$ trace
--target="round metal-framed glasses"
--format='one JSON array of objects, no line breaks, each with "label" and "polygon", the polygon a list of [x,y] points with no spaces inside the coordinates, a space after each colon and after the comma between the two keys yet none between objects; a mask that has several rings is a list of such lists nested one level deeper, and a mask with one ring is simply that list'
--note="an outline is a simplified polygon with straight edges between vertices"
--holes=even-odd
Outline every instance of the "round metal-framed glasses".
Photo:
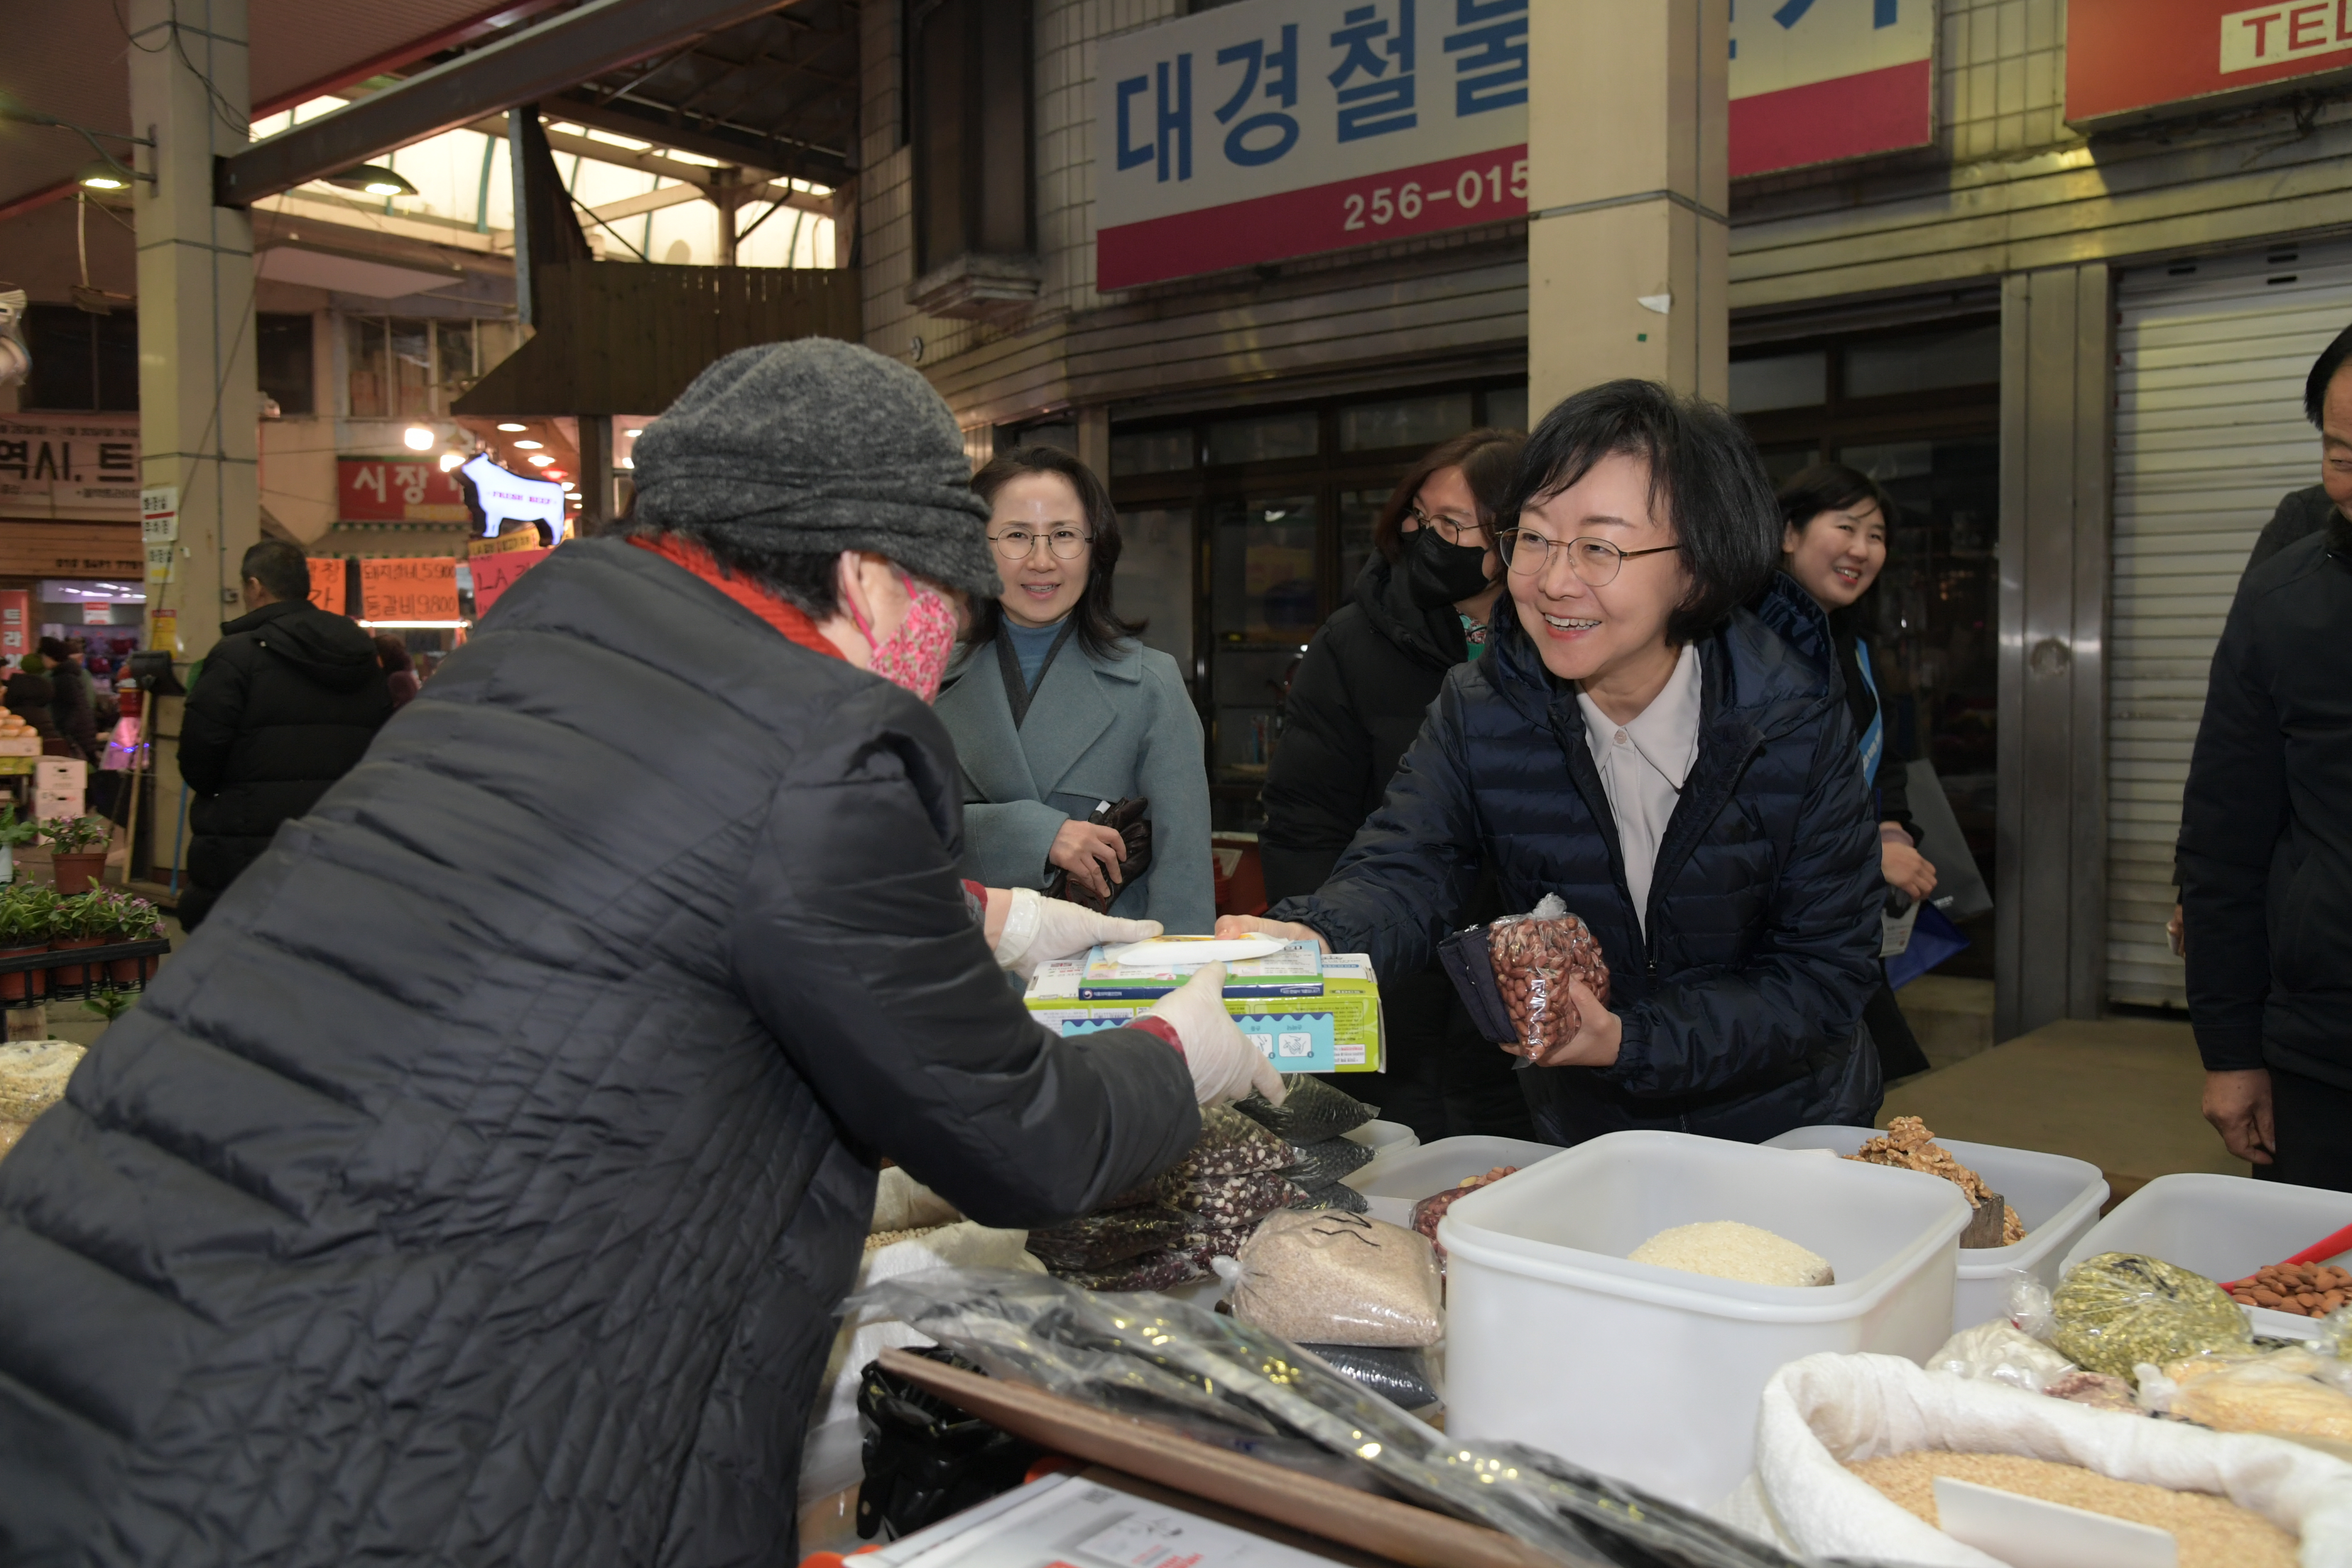
[{"label": "round metal-framed glasses", "polygon": [[1585,536],[1560,542],[1516,527],[1498,535],[1497,546],[1510,574],[1532,578],[1545,574],[1555,556],[1564,554],[1574,575],[1589,586],[1604,586],[1614,581],[1625,561],[1679,550],[1678,543],[1629,552],[1604,539]]},{"label": "round metal-framed glasses", "polygon": [[1007,561],[1021,562],[1031,557],[1038,542],[1045,542],[1053,557],[1065,561],[1075,561],[1084,553],[1092,537],[1074,529],[1059,528],[1042,533],[1021,528],[1013,528],[988,537],[997,552]]}]

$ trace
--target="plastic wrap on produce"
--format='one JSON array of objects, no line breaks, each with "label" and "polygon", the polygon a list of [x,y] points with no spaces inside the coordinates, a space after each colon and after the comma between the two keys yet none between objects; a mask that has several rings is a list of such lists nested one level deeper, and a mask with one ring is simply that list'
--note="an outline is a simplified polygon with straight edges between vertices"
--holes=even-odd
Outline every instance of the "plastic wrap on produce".
[{"label": "plastic wrap on produce", "polygon": [[1283,1173],[1300,1186],[1312,1188],[1337,1182],[1363,1168],[1376,1157],[1375,1151],[1340,1136],[1318,1142],[1291,1144],[1293,1162]]},{"label": "plastic wrap on produce", "polygon": [[1370,1200],[1365,1194],[1340,1181],[1304,1187],[1305,1198],[1290,1206],[1309,1210],[1327,1209],[1359,1215],[1369,1213]]},{"label": "plastic wrap on produce", "polygon": [[1153,1294],[1092,1295],[1055,1279],[984,1270],[942,1270],[893,1281],[852,1298],[851,1307],[895,1315],[1002,1378],[1025,1383],[1095,1405],[1175,1426],[1192,1435],[1283,1462],[1270,1439],[1299,1438],[1417,1503],[1481,1523],[1576,1563],[1601,1562],[1653,1568],[1799,1568],[1798,1562],[1773,1546],[1690,1509],[1625,1486],[1525,1446],[1451,1438],[1320,1363],[1287,1342],[1232,1318]]},{"label": "plastic wrap on produce", "polygon": [[2161,1364],[2200,1354],[2246,1355],[2252,1349],[2251,1331],[2238,1306],[2211,1280],[2165,1261],[2138,1254],[2107,1253],[2086,1259],[2068,1272],[2050,1299],[2051,1342],[2057,1351],[2083,1368],[2121,1378],[2136,1378],[2136,1366],[2144,1363]]},{"label": "plastic wrap on produce", "polygon": [[1359,1386],[1407,1411],[1423,1411],[1442,1404],[1439,1375],[1434,1363],[1434,1351],[1419,1347],[1372,1347],[1301,1342],[1300,1347]]},{"label": "plastic wrap on produce", "polygon": [[1444,1338],[1443,1287],[1435,1258],[1427,1239],[1400,1226],[1349,1214],[1287,1212],[1267,1217],[1240,1251],[1234,1263],[1218,1268],[1232,1282],[1227,1300],[1234,1316],[1297,1342],[1331,1342],[1372,1347],[1426,1347]]},{"label": "plastic wrap on produce", "polygon": [[1310,1143],[1336,1138],[1375,1119],[1379,1109],[1358,1100],[1319,1079],[1300,1074],[1288,1083],[1283,1103],[1277,1106],[1256,1095],[1238,1102],[1234,1108],[1283,1139],[1298,1143]]},{"label": "plastic wrap on produce", "polygon": [[1064,1274],[1105,1270],[1114,1264],[1181,1243],[1191,1225],[1186,1215],[1174,1208],[1156,1205],[1099,1211],[1056,1226],[1029,1231],[1026,1249],[1052,1269]]},{"label": "plastic wrap on produce", "polygon": [[1295,1156],[1290,1145],[1248,1117],[1226,1105],[1201,1107],[1202,1136],[1171,1173],[1179,1182],[1191,1183],[1205,1178],[1276,1172],[1290,1164]]}]

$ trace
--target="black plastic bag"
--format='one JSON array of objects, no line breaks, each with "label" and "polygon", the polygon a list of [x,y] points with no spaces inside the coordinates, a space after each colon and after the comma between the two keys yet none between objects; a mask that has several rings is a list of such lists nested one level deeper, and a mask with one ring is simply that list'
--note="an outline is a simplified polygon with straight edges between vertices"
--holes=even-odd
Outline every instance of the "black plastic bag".
[{"label": "black plastic bag", "polygon": [[1297,1184],[1310,1189],[1337,1182],[1360,1170],[1373,1161],[1376,1151],[1341,1136],[1315,1142],[1293,1142],[1294,1163],[1283,1173]]},{"label": "black plastic bag", "polygon": [[1300,1342],[1299,1349],[1310,1352],[1356,1385],[1409,1412],[1418,1412],[1442,1403],[1428,1349],[1420,1347],[1366,1347]]},{"label": "black plastic bag", "polygon": [[1054,1227],[1030,1230],[1025,1248],[1055,1272],[1068,1275],[1106,1271],[1118,1263],[1180,1243],[1192,1225],[1186,1215],[1171,1207],[1151,1205],[1100,1211]]},{"label": "black plastic bag", "polygon": [[1319,1079],[1298,1074],[1287,1080],[1285,1101],[1278,1107],[1256,1094],[1235,1103],[1235,1109],[1282,1138],[1297,1143],[1309,1143],[1338,1137],[1376,1118],[1378,1108],[1358,1100]]},{"label": "black plastic bag", "polygon": [[[931,1394],[888,1373],[875,1361],[865,1367],[856,1404],[866,1430],[863,1447],[864,1479],[856,1506],[859,1538],[896,1540],[1019,1486],[1043,1450],[950,1405]],[[910,1352],[961,1370],[981,1370],[944,1348],[932,1347]]]}]

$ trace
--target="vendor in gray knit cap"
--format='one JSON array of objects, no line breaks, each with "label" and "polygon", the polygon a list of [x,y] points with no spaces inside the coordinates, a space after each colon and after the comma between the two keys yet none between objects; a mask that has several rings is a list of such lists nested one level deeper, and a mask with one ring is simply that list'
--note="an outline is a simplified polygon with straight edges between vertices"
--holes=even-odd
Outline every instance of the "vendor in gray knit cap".
[{"label": "vendor in gray knit cap", "polygon": [[799,1450],[869,1226],[882,1159],[983,1227],[1046,1226],[1090,1211],[1181,1160],[1200,1134],[1195,1104],[1280,1086],[1225,1012],[1214,966],[1126,1026],[1065,1040],[1031,1018],[1004,973],[1157,929],[959,881],[960,772],[947,735],[925,703],[956,626],[950,597],[996,584],[953,418],[919,375],[858,347],[816,340],[736,353],[709,369],[639,442],[632,532],[565,543],[523,576],[312,813],[288,823],[0,1165],[0,1535],[24,1561],[513,1563],[793,1562]]}]

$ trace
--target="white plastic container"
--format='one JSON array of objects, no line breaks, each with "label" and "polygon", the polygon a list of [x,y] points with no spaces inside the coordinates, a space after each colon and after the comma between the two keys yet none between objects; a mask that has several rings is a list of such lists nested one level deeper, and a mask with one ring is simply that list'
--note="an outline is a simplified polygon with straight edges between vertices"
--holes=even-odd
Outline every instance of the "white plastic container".
[{"label": "white plastic container", "polygon": [[1370,1216],[1401,1226],[1410,1226],[1412,1209],[1419,1201],[1500,1165],[1526,1167],[1566,1152],[1557,1145],[1499,1137],[1479,1135],[1453,1137],[1386,1152],[1346,1180],[1370,1199]]},{"label": "white plastic container", "polygon": [[[2110,1190],[2100,1170],[2089,1163],[2058,1155],[1938,1138],[1936,1142],[1974,1171],[2017,1212],[2028,1231],[2021,1242],[1998,1248],[1960,1248],[1952,1314],[1955,1331],[2007,1315],[2009,1279],[2011,1270],[2027,1270],[2054,1287],[2064,1254],[2095,1226]],[[1827,1150],[1841,1156],[1853,1154],[1878,1130],[1839,1126],[1811,1126],[1793,1130],[1766,1142],[1769,1148]]]},{"label": "white plastic container", "polygon": [[[1752,1468],[1757,1405],[1765,1382],[1783,1363],[1818,1352],[1876,1352],[1923,1361],[1948,1336],[1958,1237],[1971,1211],[1951,1183],[1917,1173],[1675,1132],[1630,1130],[1593,1139],[1457,1202],[1438,1228],[1448,1255],[1448,1431],[1464,1437],[1517,1439],[1695,1507],[1710,1508],[1726,1499]],[[1626,1255],[1661,1229],[1722,1219],[1759,1226],[1821,1254],[1834,1268],[1836,1283],[1812,1288],[1751,1285],[1630,1262]]]},{"label": "white plastic container", "polygon": [[[2352,1222],[2352,1194],[2210,1173],[2187,1173],[2158,1176],[2090,1229],[2062,1260],[2062,1273],[2092,1256],[2111,1252],[2137,1253],[2159,1258],[2223,1284],[2294,1255]],[[2299,1315],[2244,1307],[2254,1333],[2293,1340],[2307,1338],[2315,1321]],[[2341,1265],[2352,1253],[2322,1260]]]}]

